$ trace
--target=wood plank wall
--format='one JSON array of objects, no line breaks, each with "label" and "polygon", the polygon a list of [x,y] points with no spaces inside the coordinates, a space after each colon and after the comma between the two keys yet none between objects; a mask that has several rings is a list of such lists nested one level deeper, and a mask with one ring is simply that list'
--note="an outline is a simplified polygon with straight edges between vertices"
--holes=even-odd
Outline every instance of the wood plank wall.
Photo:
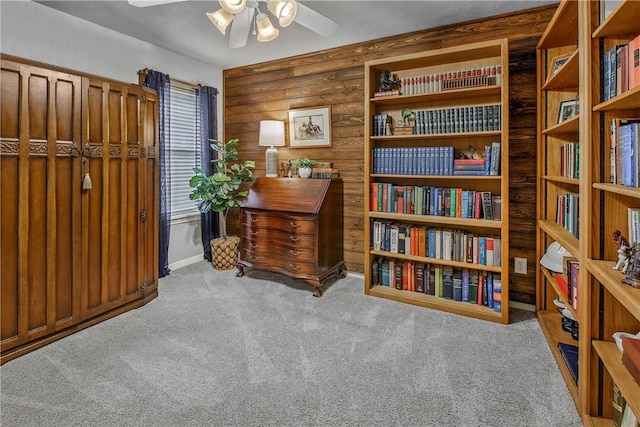
[{"label": "wood plank wall", "polygon": [[[288,120],[288,110],[308,107],[331,106],[333,147],[329,148],[295,148],[283,147],[279,149],[280,160],[304,157],[330,162],[340,171],[344,184],[344,260],[349,271],[363,272],[364,246],[364,202],[369,199],[363,188],[364,130],[364,62],[369,60],[506,37],[510,44],[510,189],[510,256],[528,258],[528,276],[513,274],[513,261],[510,262],[510,300],[535,304],[535,260],[536,140],[536,44],[557,6],[546,6],[521,12],[415,32],[294,57],[227,70],[223,72],[224,139],[240,138],[239,158],[256,160],[256,176],[264,176],[264,147],[258,147],[259,121],[264,120]],[[232,234],[239,234],[238,214],[231,211],[227,230]]]}]

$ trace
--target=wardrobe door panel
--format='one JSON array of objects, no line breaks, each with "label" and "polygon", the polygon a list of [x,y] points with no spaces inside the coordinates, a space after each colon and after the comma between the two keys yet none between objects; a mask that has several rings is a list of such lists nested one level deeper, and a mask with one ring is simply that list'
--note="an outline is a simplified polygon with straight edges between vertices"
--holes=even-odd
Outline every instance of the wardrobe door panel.
[{"label": "wardrobe door panel", "polygon": [[45,337],[78,321],[79,313],[73,302],[78,288],[76,281],[78,264],[73,260],[80,255],[79,230],[73,227],[73,222],[79,220],[80,163],[78,146],[80,141],[79,125],[80,77],[72,75],[2,59],[2,107],[0,163],[0,202],[3,207],[1,231],[2,237],[2,271],[0,275],[2,288],[2,352],[39,338]]}]

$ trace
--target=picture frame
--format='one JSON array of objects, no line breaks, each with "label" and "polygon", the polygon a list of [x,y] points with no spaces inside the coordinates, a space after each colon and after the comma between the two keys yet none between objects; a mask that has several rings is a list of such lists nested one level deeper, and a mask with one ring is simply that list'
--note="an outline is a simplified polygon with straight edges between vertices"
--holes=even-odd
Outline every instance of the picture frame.
[{"label": "picture frame", "polygon": [[573,117],[579,114],[579,100],[573,99],[574,100],[561,101],[558,114],[558,119],[557,123],[560,123]]},{"label": "picture frame", "polygon": [[549,78],[556,74],[561,67],[567,62],[571,55],[569,54],[561,54],[563,55],[559,55],[552,57],[548,74],[548,78]]},{"label": "picture frame", "polygon": [[332,145],[331,132],[331,106],[318,107],[289,110],[289,146],[293,148],[329,147]]}]

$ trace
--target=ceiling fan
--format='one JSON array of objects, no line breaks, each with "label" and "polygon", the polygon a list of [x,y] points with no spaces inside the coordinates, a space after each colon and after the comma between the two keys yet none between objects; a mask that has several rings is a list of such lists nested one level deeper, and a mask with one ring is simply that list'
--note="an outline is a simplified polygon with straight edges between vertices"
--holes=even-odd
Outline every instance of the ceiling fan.
[{"label": "ceiling fan", "polygon": [[[254,28],[253,33],[259,41],[266,42],[274,39],[279,35],[279,30],[273,26],[266,13],[268,11],[277,19],[280,26],[284,28],[295,22],[325,37],[331,35],[338,27],[337,23],[321,14],[295,0],[218,0],[221,8],[215,12],[206,13],[211,21],[222,34],[226,34],[226,28],[231,24],[231,29],[228,42],[228,48],[240,48],[246,45],[249,32],[253,24]],[[151,6],[179,2],[187,0],[128,0],[129,4],[139,7]]]}]

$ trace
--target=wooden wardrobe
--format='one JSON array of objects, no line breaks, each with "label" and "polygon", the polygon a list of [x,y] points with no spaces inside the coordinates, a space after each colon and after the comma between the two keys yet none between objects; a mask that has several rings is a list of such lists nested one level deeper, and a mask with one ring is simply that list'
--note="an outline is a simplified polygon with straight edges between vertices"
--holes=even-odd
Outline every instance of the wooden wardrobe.
[{"label": "wooden wardrobe", "polygon": [[0,206],[1,363],[86,327],[143,305],[157,296],[158,270],[157,244],[158,240],[158,176],[157,165],[158,99],[154,91],[135,85],[118,82],[2,55],[0,83]]}]

